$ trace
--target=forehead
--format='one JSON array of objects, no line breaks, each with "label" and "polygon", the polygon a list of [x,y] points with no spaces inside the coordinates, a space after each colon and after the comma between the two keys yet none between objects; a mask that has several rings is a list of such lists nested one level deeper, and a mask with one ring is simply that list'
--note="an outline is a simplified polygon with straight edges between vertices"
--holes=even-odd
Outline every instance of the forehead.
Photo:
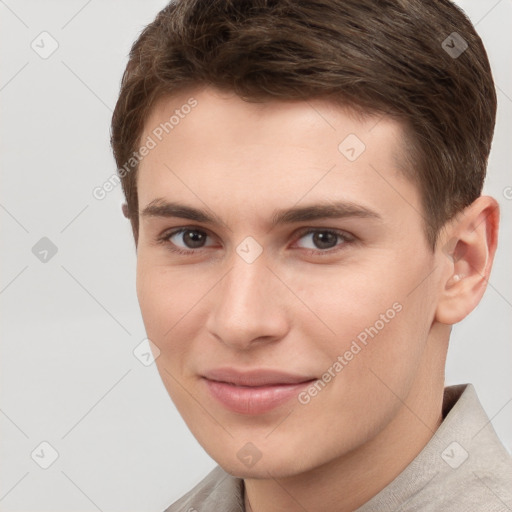
[{"label": "forehead", "polygon": [[321,99],[306,101],[271,101],[259,103],[244,101],[233,93],[224,93],[208,88],[202,88],[159,99],[146,121],[140,144],[153,146],[140,163],[137,180],[140,208],[157,197],[186,198],[195,203],[202,199],[229,201],[235,209],[243,204],[264,209],[266,205],[329,198],[336,200],[342,199],[384,209],[395,208],[392,203],[405,203],[401,195],[406,194],[408,203],[420,206],[416,187],[404,178],[399,168],[403,133],[401,125],[393,119],[376,115],[361,116],[350,110]]},{"label": "forehead", "polygon": [[243,143],[266,143],[272,145],[282,142],[283,136],[299,144],[307,146],[310,141],[316,146],[318,142],[311,137],[311,131],[320,129],[335,132],[338,138],[342,138],[345,132],[351,132],[364,139],[386,136],[395,142],[390,149],[398,153],[402,135],[402,128],[399,122],[383,115],[368,113],[354,107],[338,105],[327,99],[312,99],[305,101],[245,101],[232,92],[224,92],[208,87],[194,89],[174,95],[161,97],[153,106],[146,120],[142,138],[152,134],[160,143],[162,139],[170,139],[169,134],[177,142],[186,137],[189,145],[199,145],[212,138],[217,144],[227,140],[230,144]]}]

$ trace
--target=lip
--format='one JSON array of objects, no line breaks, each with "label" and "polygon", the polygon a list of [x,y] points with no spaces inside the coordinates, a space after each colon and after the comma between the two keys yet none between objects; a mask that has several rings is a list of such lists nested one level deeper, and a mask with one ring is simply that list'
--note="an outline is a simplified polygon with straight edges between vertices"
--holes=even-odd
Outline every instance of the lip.
[{"label": "lip", "polygon": [[315,380],[315,377],[285,373],[277,370],[262,369],[247,371],[242,371],[229,368],[222,368],[209,371],[203,375],[203,379],[211,396],[212,396],[225,407],[234,412],[249,415],[262,414],[278,407],[297,395],[301,390]]}]

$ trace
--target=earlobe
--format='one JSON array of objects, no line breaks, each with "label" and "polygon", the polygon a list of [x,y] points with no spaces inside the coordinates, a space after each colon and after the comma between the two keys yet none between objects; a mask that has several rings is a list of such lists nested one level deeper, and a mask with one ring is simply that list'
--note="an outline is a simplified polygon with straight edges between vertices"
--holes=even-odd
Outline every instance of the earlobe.
[{"label": "earlobe", "polygon": [[493,198],[486,196],[481,196],[465,209],[457,218],[450,222],[444,234],[444,240],[448,239],[448,242],[441,242],[438,256],[444,269],[443,278],[440,283],[440,292],[438,306],[436,312],[436,320],[441,323],[452,325],[462,320],[477,306],[483,295],[489,278],[496,249],[499,218],[499,205]]}]

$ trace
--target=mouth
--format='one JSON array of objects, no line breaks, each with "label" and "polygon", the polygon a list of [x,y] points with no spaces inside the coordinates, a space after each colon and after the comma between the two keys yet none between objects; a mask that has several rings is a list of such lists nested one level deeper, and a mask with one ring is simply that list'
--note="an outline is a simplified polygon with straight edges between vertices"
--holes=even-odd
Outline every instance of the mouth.
[{"label": "mouth", "polygon": [[295,375],[272,370],[253,370],[249,372],[236,371],[230,368],[209,371],[202,378],[210,395],[225,408],[233,412],[248,415],[256,415],[271,411],[298,395],[302,389],[306,387],[317,379],[311,376]]}]

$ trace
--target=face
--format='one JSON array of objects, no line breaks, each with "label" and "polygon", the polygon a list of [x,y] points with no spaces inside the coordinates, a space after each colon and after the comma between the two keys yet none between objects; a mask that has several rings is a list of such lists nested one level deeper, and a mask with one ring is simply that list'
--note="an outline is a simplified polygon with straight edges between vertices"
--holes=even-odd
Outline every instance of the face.
[{"label": "face", "polygon": [[[168,392],[193,434],[207,451],[227,471],[242,476],[291,475],[320,466],[372,441],[396,418],[400,405],[395,396],[406,396],[422,376],[436,305],[436,263],[424,234],[419,191],[397,168],[402,128],[388,118],[368,117],[365,121],[325,101],[252,103],[208,89],[163,99],[153,108],[141,140],[156,142],[141,162],[137,179],[140,227],[137,251],[137,293],[148,337],[161,351],[155,362]],[[178,110],[171,128],[161,129]]]}]

